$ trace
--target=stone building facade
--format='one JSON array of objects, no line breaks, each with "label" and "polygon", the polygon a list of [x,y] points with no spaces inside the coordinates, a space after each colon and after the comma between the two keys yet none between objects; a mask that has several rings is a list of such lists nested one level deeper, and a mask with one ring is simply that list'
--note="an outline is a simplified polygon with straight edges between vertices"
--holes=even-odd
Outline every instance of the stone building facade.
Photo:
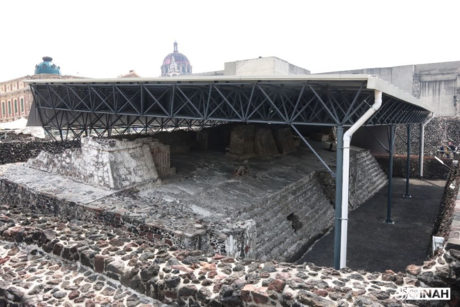
[{"label": "stone building facade", "polygon": [[57,79],[80,78],[67,75],[61,76],[60,67],[54,64],[51,57],[43,57],[43,61],[35,66],[34,74],[25,76],[2,82],[0,82],[0,122],[8,122],[23,118],[28,118],[33,100],[32,93],[28,85],[23,81],[34,79]]}]

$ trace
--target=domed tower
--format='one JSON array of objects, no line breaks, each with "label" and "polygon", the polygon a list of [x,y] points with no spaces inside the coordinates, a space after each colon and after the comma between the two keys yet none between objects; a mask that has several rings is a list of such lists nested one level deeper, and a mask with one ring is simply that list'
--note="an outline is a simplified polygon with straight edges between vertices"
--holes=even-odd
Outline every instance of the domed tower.
[{"label": "domed tower", "polygon": [[53,61],[52,57],[50,57],[46,56],[42,58],[43,62],[40,63],[35,66],[35,73],[36,75],[40,74],[44,74],[61,75],[60,68],[60,67],[51,62]]},{"label": "domed tower", "polygon": [[174,51],[166,56],[161,67],[161,76],[174,76],[192,74],[192,67],[187,57],[183,54],[178,52],[178,45],[176,41],[174,44]]}]

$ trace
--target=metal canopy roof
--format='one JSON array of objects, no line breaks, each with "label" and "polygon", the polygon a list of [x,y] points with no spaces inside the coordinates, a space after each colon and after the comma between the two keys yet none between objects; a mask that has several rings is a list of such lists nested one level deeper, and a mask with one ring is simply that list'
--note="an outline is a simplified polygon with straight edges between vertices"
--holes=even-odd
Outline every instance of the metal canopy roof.
[{"label": "metal canopy roof", "polygon": [[46,129],[70,130],[77,136],[87,129],[97,129],[102,133],[114,129],[120,133],[124,133],[130,128],[136,127],[146,132],[170,127],[211,125],[222,122],[268,123],[275,124],[329,126],[350,126],[367,111],[374,100],[374,90],[383,91],[383,106],[367,121],[366,125],[410,124],[423,122],[433,110],[411,95],[378,78],[366,75],[334,75],[218,76],[188,76],[157,78],[79,79],[28,80],[34,97],[33,111],[39,116],[29,118],[29,125],[42,125]]}]

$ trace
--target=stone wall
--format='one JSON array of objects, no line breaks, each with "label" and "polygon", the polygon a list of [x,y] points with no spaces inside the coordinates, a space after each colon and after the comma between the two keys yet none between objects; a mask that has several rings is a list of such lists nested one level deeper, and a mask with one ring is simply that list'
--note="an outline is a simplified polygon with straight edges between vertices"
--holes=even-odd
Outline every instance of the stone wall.
[{"label": "stone wall", "polygon": [[[454,117],[436,117],[425,126],[425,151],[424,149],[425,156],[434,156],[441,145],[441,141],[445,145],[450,139],[455,145],[460,146],[460,118]],[[395,142],[395,154],[407,154],[407,126],[403,125],[398,125],[396,131],[402,138],[396,137]],[[411,132],[411,153],[418,156],[420,149],[420,125],[412,125]]]},{"label": "stone wall", "polygon": [[286,187],[282,190],[268,198],[264,199],[263,203],[254,205],[247,209],[245,213],[240,217],[243,219],[254,219],[257,224],[257,251],[256,258],[265,259],[276,259],[291,260],[299,256],[297,253],[303,253],[302,248],[307,245],[320,234],[324,233],[332,226],[334,211],[328,200],[325,196],[321,186],[316,178],[314,172],[300,180]]},{"label": "stone wall", "polygon": [[[439,211],[437,218],[434,225],[432,235],[442,237],[447,241],[446,249],[454,248],[460,250],[460,200],[456,200],[459,193],[460,183],[460,172],[457,166],[454,171],[449,173]],[[430,245],[429,251],[432,252]]]},{"label": "stone wall", "polygon": [[[368,150],[356,151],[351,151],[350,162],[349,197],[349,212],[357,208],[366,201],[373,196],[389,182],[386,175],[375,158]],[[335,179],[327,172],[318,172],[318,179],[321,183],[325,194],[331,203],[335,206]]]},{"label": "stone wall", "polygon": [[[2,276],[7,276],[8,280],[33,277],[46,267],[53,277],[42,287],[34,287],[26,280],[16,283],[0,282],[0,302],[13,302],[19,305],[33,298],[43,301],[50,299],[49,291],[56,299],[72,298],[91,299],[95,296],[86,297],[86,290],[77,293],[80,283],[98,291],[107,284],[106,293],[113,293],[115,289],[114,282],[119,282],[139,295],[146,295],[165,303],[188,307],[283,306],[287,307],[308,306],[399,306],[406,303],[421,307],[424,301],[399,301],[394,295],[403,288],[426,287],[450,287],[452,291],[451,306],[457,306],[459,301],[458,277],[460,273],[460,254],[458,250],[439,250],[435,256],[419,265],[409,265],[405,272],[394,272],[390,270],[379,272],[353,271],[347,268],[339,270],[308,264],[295,264],[273,261],[241,260],[221,255],[192,250],[184,250],[174,246],[159,244],[113,229],[86,221],[65,221],[37,214],[21,213],[21,208],[2,205],[2,212],[8,212],[8,216],[0,214],[0,239],[11,243],[6,254],[2,248],[0,258]],[[69,282],[54,290],[60,284],[59,271],[52,271],[60,265],[47,266],[47,255],[81,265],[85,276],[74,282]],[[17,257],[18,249],[14,243],[33,247],[29,255]],[[39,270],[36,265],[27,266],[26,259],[34,259],[36,254],[44,256]],[[100,287],[90,285],[95,281],[109,281]],[[434,301],[430,306],[444,306],[443,302]],[[60,295],[54,295],[58,290]]]},{"label": "stone wall", "polygon": [[[196,217],[190,209],[173,203],[161,202],[156,199],[140,199],[132,198],[128,189],[114,195],[102,198],[90,203],[81,203],[59,198],[51,194],[38,192],[25,186],[6,179],[0,179],[0,197],[1,203],[13,207],[20,207],[22,212],[46,214],[64,220],[70,220],[75,219],[108,225],[117,229],[121,229],[156,243],[188,249],[194,249],[229,255],[240,258],[255,258],[256,231],[255,222],[251,220],[234,221],[230,219],[217,219],[206,220]],[[131,210],[124,210],[125,206],[130,207]]]},{"label": "stone wall", "polygon": [[136,139],[136,142],[142,143],[147,145],[150,149],[151,154],[153,158],[154,164],[160,178],[168,176],[175,173],[175,168],[171,168],[170,153],[171,155],[170,149],[170,145],[166,145],[155,139],[151,137],[142,138]]},{"label": "stone wall", "polygon": [[22,162],[26,162],[28,159],[37,157],[41,151],[46,151],[55,154],[63,153],[62,152],[67,149],[80,148],[80,141],[58,142],[51,142],[33,141],[31,142],[4,142],[0,143],[0,164],[5,164]]},{"label": "stone wall", "polygon": [[133,142],[104,139],[86,138],[81,139],[82,146],[81,150],[68,150],[61,154],[56,155],[42,151],[37,158],[28,161],[27,166],[43,171],[54,173],[69,177],[81,182],[117,190],[158,179],[158,176],[149,146],[142,141],[137,140]]},{"label": "stone wall", "polygon": [[[255,219],[257,226],[257,249],[256,258],[265,259],[276,259],[286,261],[292,261],[298,259],[312,243],[325,233],[333,226],[335,195],[335,178],[331,177],[329,173],[314,172],[309,175],[284,188],[259,204],[255,203],[241,215],[241,219]],[[357,208],[387,184],[387,178],[374,157],[367,151],[353,151],[350,161],[350,192],[349,205],[350,211]]]},{"label": "stone wall", "polygon": [[259,125],[249,124],[247,125],[233,125],[231,132],[227,155],[232,158],[245,160],[244,159],[254,158],[265,159],[284,154],[295,152],[300,143],[294,139],[291,128],[281,127],[272,127],[269,125]]},{"label": "stone wall", "polygon": [[[450,169],[442,165],[433,157],[424,157],[424,178],[429,179],[447,179]],[[407,165],[407,156],[403,155],[395,155],[393,162],[393,177],[406,177]],[[420,174],[419,169],[419,156],[411,156],[410,161],[410,178],[419,178]],[[388,162],[389,160],[388,155],[376,155],[375,157],[384,171],[388,174]],[[447,166],[452,167],[452,159],[442,158],[443,161]]]}]

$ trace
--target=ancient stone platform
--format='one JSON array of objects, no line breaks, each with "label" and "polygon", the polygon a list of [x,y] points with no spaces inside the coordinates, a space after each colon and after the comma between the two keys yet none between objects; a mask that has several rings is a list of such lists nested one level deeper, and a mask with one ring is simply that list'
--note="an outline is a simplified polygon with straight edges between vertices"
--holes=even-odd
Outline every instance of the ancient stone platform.
[{"label": "ancient stone platform", "polygon": [[[33,210],[49,213],[68,219],[82,219],[95,220],[140,234],[151,240],[185,248],[206,250],[237,257],[270,259],[291,260],[301,255],[305,247],[332,226],[334,213],[334,192],[333,181],[313,154],[307,147],[300,147],[296,152],[267,159],[251,159],[247,163],[232,159],[222,152],[196,151],[171,155],[171,166],[178,172],[163,178],[161,183],[151,181],[119,190],[75,181],[71,178],[30,168],[20,164],[8,165],[1,168],[1,195],[7,203],[29,205]],[[386,184],[385,175],[369,152],[356,148],[352,152],[351,163],[350,208],[356,208]],[[312,141],[313,145],[331,168],[335,169],[335,153],[326,150],[324,143]],[[124,141],[120,143],[125,151],[133,146],[138,148],[151,146],[148,140],[138,139],[132,146]],[[67,163],[66,159],[72,160],[74,153],[66,152],[60,157],[59,168]],[[235,176],[235,170],[244,165],[248,172],[242,176]],[[112,147],[108,141],[105,150],[110,151]],[[38,166],[42,160],[31,163]]]},{"label": "ancient stone platform", "polygon": [[24,163],[15,163],[17,164],[0,165],[0,174],[3,178],[16,183],[40,194],[53,196],[66,201],[84,204],[88,204],[98,199],[106,197],[115,193],[116,191],[93,186],[75,181],[67,177],[37,170],[24,166]]}]

